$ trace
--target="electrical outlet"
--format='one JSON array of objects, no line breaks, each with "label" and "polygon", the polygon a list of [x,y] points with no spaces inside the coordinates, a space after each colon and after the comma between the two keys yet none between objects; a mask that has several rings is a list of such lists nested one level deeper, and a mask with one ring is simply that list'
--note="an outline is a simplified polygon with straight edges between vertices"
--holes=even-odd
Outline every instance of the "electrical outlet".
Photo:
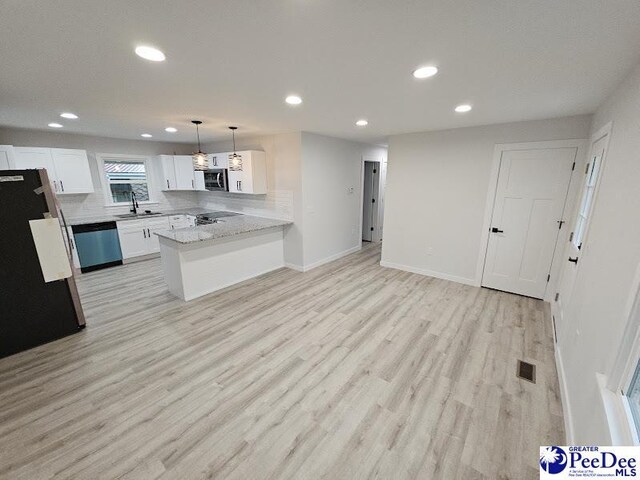
[{"label": "electrical outlet", "polygon": [[426,251],[426,255],[431,256],[433,253],[433,247],[427,247]]}]

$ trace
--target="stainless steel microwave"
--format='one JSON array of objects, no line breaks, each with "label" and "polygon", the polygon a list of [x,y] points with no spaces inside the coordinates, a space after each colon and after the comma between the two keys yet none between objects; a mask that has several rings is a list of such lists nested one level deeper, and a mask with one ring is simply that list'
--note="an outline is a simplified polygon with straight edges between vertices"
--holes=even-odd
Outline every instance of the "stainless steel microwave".
[{"label": "stainless steel microwave", "polygon": [[209,191],[228,191],[228,173],[227,169],[212,169],[204,171],[205,189]]}]

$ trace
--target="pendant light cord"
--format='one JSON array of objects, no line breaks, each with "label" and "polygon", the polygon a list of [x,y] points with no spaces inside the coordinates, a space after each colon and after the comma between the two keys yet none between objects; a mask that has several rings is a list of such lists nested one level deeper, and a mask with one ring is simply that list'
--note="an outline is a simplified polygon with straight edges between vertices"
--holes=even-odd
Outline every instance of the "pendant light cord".
[{"label": "pendant light cord", "polygon": [[198,149],[198,153],[201,153],[201,147],[199,135],[199,126],[200,125],[196,124],[197,131]]},{"label": "pendant light cord", "polygon": [[236,150],[235,137],[235,130],[232,130],[233,143],[233,147],[234,155],[236,154]]}]

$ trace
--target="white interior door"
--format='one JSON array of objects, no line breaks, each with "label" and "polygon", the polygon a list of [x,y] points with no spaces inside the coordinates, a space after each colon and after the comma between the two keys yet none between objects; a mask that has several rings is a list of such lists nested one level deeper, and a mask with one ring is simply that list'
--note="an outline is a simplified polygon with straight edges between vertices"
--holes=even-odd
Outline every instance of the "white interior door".
[{"label": "white interior door", "polygon": [[503,151],[501,160],[490,234],[482,282],[482,286],[538,298],[544,297],[559,230],[559,222],[562,216],[577,150],[571,147]]},{"label": "white interior door", "polygon": [[567,316],[567,312],[570,307],[581,254],[586,237],[589,221],[593,207],[597,187],[609,135],[602,137],[592,144],[590,158],[584,173],[584,180],[578,209],[566,251],[556,298],[556,324],[559,337],[563,337],[566,326],[564,320]]}]

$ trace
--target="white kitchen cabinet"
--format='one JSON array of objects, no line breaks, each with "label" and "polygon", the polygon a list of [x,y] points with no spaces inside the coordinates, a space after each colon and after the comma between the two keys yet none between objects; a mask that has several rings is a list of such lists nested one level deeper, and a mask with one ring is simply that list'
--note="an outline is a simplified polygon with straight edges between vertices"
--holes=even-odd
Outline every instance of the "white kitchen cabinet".
[{"label": "white kitchen cabinet", "polygon": [[187,222],[187,216],[185,215],[175,215],[168,217],[169,221],[169,225],[171,229],[175,229],[184,228],[188,226],[189,226]]},{"label": "white kitchen cabinet", "polygon": [[237,162],[233,162],[230,155],[228,176],[229,178],[229,192],[247,194],[266,194],[267,190],[266,171],[266,156],[265,152],[257,151],[241,151],[236,153],[242,158]]},{"label": "white kitchen cabinet", "polygon": [[92,193],[94,189],[89,167],[86,151],[80,150],[32,147],[14,147],[15,161],[15,169],[34,169],[45,168],[52,183],[55,192],[59,195],[67,194]]},{"label": "white kitchen cabinet", "polygon": [[194,175],[195,189],[197,191],[206,191],[205,185],[204,172],[205,171],[194,171]]},{"label": "white kitchen cabinet", "polygon": [[190,155],[174,155],[174,161],[176,177],[177,190],[195,190],[195,180],[194,175],[193,160]]},{"label": "white kitchen cabinet", "polygon": [[196,217],[192,215],[180,214],[182,215],[174,215],[169,217],[169,225],[171,229],[175,229],[191,227],[196,226]]},{"label": "white kitchen cabinet", "polygon": [[52,177],[53,171],[53,160],[50,148],[32,147],[14,147],[15,161],[16,169],[34,169],[47,168],[50,177]]},{"label": "white kitchen cabinet", "polygon": [[157,235],[155,233],[159,231],[165,231],[169,229],[169,222],[167,217],[160,217],[162,218],[157,218],[146,220],[147,224],[147,233],[148,253],[158,253],[160,250],[159,240]]},{"label": "white kitchen cabinet", "polygon": [[80,194],[93,193],[94,189],[87,154],[85,150],[68,149],[60,149],[54,148],[51,149],[54,168],[59,190],[57,194]]},{"label": "white kitchen cabinet", "polygon": [[9,145],[0,145],[0,170],[6,170],[15,168],[14,157],[14,150],[13,146]]},{"label": "white kitchen cabinet", "polygon": [[148,247],[146,225],[145,220],[131,220],[129,221],[121,221],[117,222],[117,227],[121,250],[123,259],[131,258],[147,254]]},{"label": "white kitchen cabinet", "polygon": [[209,168],[211,169],[224,168],[228,168],[228,160],[229,152],[221,152],[223,153],[208,154],[209,164]]},{"label": "white kitchen cabinet", "polygon": [[160,155],[160,160],[162,175],[162,189],[166,191],[171,190],[189,191],[197,190],[196,185],[196,178],[201,187],[204,191],[204,174],[196,176],[193,166],[193,158],[189,155]]},{"label": "white kitchen cabinet", "polygon": [[154,217],[154,218],[119,221],[117,223],[118,233],[123,259],[127,259],[159,252],[159,243],[158,238],[155,232],[169,229],[169,221],[168,217]]},{"label": "white kitchen cabinet", "polygon": [[176,190],[176,177],[175,172],[174,157],[171,155],[159,155],[160,162],[162,175],[161,187],[162,185],[162,190]]}]

